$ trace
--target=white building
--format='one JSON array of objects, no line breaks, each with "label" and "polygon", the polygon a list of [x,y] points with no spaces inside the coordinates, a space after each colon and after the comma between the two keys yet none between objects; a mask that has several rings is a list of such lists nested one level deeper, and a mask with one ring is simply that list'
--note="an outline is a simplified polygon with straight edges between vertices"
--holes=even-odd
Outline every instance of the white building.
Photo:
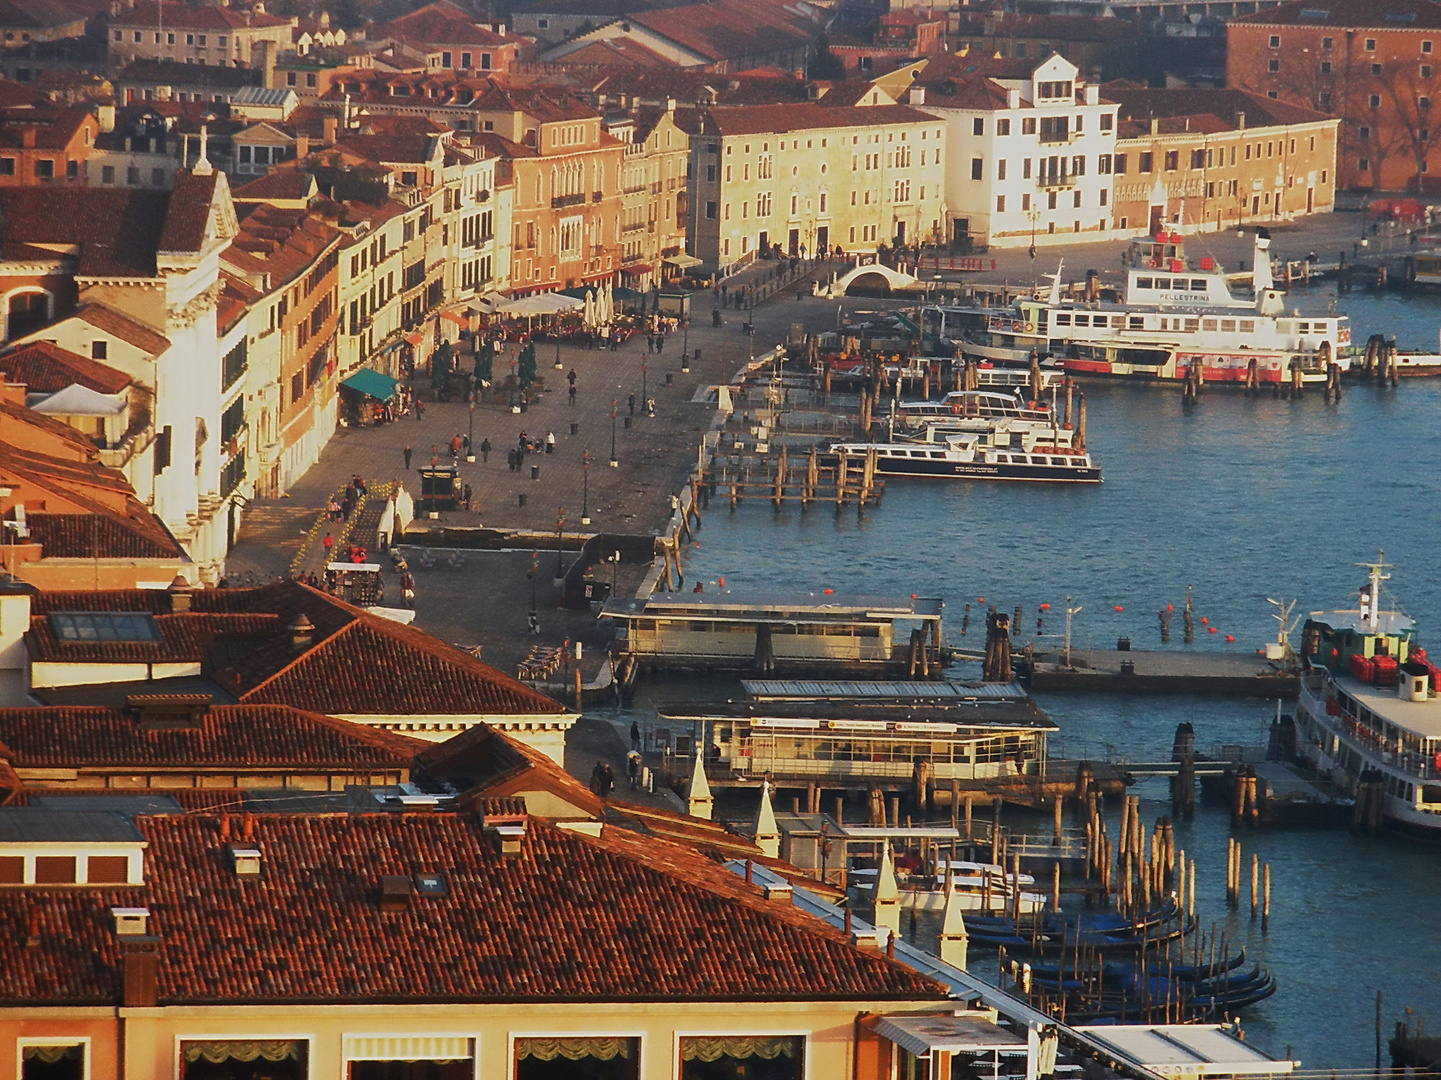
[{"label": "white building", "polygon": [[1026,77],[1000,77],[1021,74],[1026,64],[968,61],[965,55],[935,58],[915,85],[925,96],[912,104],[947,122],[946,205],[951,243],[958,247],[1020,247],[1110,239],[1112,168],[1116,134],[1116,104],[1100,100],[1097,87],[1080,80],[1077,67],[1058,54],[1038,63]]}]

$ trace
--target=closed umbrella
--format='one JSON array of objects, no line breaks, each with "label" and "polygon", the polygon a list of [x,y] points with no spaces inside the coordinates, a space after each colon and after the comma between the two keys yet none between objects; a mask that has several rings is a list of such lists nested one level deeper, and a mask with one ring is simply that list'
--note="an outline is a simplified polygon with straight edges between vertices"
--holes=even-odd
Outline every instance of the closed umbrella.
[{"label": "closed umbrella", "polygon": [[586,328],[593,328],[597,322],[597,315],[595,299],[593,291],[587,290],[584,300],[583,319],[583,323]]}]

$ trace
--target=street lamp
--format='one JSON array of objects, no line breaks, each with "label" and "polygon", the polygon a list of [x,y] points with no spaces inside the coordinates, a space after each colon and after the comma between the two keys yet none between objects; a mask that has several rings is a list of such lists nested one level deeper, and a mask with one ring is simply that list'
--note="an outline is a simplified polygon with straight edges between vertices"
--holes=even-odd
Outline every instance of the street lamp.
[{"label": "street lamp", "polygon": [[533,635],[539,635],[537,586],[538,574],[538,552],[533,550],[531,567],[529,575],[532,583],[532,601],[529,616],[529,632]]},{"label": "street lamp", "polygon": [[468,443],[467,462],[472,463],[475,461],[474,447],[474,436],[475,392],[473,389],[469,395],[468,416]]},{"label": "street lamp", "polygon": [[588,473],[590,461],[590,456],[588,451],[583,452],[583,504],[581,522],[584,526],[591,524],[591,519],[588,513]]},{"label": "street lamp", "polygon": [[558,511],[557,534],[557,564],[555,577],[557,582],[563,584],[564,574],[562,549],[563,539],[563,530],[565,519],[565,512],[564,507],[560,507]]},{"label": "street lamp", "polygon": [[516,377],[516,361],[513,357],[510,361],[510,408],[513,413],[518,410],[516,399],[517,378]]},{"label": "street lamp", "polygon": [[648,363],[648,356],[643,356],[642,365],[642,408],[645,409],[648,401],[647,381]]},{"label": "street lamp", "polygon": [[618,414],[618,400],[613,399],[611,416],[612,418],[612,428],[611,451],[609,465],[613,468],[618,467],[618,461],[616,453],[616,422]]},{"label": "street lamp", "polygon": [[688,345],[689,316],[687,315],[682,318],[683,336],[683,344],[682,363],[681,367],[682,373],[689,373],[690,369],[690,359]]}]

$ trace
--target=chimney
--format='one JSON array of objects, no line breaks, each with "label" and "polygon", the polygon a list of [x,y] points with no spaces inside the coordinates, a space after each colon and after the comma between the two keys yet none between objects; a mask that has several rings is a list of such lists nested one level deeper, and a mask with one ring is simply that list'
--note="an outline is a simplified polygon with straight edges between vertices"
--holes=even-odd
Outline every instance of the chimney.
[{"label": "chimney", "polygon": [[1246,115],[1244,111],[1237,111],[1235,125],[1238,131],[1244,131],[1246,124]]},{"label": "chimney", "polygon": [[154,1008],[158,1002],[157,982],[158,968],[158,938],[146,935],[131,935],[121,941],[123,979],[122,1006],[128,1008]]},{"label": "chimney", "polygon": [[1150,120],[1150,134],[1154,136],[1159,134],[1159,122],[1158,118],[1152,117]]},{"label": "chimney", "polygon": [[294,651],[299,652],[309,649],[313,642],[314,626],[305,615],[301,614],[290,624],[291,641]]},{"label": "chimney", "polygon": [[295,142],[295,156],[297,160],[305,160],[309,155],[309,138],[305,135],[297,135]]},{"label": "chimney", "polygon": [[333,146],[336,140],[339,123],[339,119],[334,116],[326,116],[323,120],[323,141],[326,146]]},{"label": "chimney", "polygon": [[116,935],[122,938],[146,935],[148,918],[150,913],[147,907],[112,907],[110,911],[114,921]]},{"label": "chimney", "polygon": [[920,106],[925,104],[925,88],[922,86],[912,86],[909,90],[909,104],[913,106]]},{"label": "chimney", "polygon": [[1021,90],[1012,88],[1007,90],[1007,108],[1012,109],[1019,108],[1021,103]]},{"label": "chimney", "polygon": [[499,848],[501,856],[516,856],[522,853],[527,830],[527,819],[525,815],[517,814],[505,814],[503,815],[490,815],[484,818],[483,825],[484,831],[495,835],[499,843]]},{"label": "chimney", "polygon": [[409,907],[413,893],[413,883],[411,877],[399,875],[383,875],[381,879],[381,901],[380,906],[382,912],[396,912],[405,910]]},{"label": "chimney", "polygon": [[768,901],[782,902],[788,904],[793,902],[794,888],[789,883],[779,884],[766,885],[763,889],[764,898]]},{"label": "chimney", "polygon": [[37,134],[35,126],[26,124],[21,129],[21,140],[23,148],[35,148],[37,140]]},{"label": "chimney", "polygon": [[262,853],[259,849],[254,847],[231,844],[228,848],[228,852],[231,859],[234,872],[237,877],[260,877],[263,858]]},{"label": "chimney", "polygon": [[170,599],[172,614],[186,613],[191,610],[192,596],[190,585],[183,576],[177,574],[167,588]]},{"label": "chimney", "polygon": [[133,694],[126,697],[127,707],[136,718],[141,730],[196,730],[201,728],[212,701],[212,696],[208,694],[177,695],[173,694]]},{"label": "chimney", "polygon": [[109,133],[114,130],[115,122],[115,105],[111,103],[104,103],[97,106],[96,114],[99,125],[100,133]]},{"label": "chimney", "polygon": [[1099,103],[1099,89],[1097,85],[1089,84],[1084,89],[1084,100],[1086,105],[1095,105]]}]

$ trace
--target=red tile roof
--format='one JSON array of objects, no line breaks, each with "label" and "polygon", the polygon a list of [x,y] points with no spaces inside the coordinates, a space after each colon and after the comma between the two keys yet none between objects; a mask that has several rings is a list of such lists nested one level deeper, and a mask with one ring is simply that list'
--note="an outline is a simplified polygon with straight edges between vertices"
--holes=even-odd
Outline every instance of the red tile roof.
[{"label": "red tile roof", "polygon": [[169,192],[140,189],[116,189],[49,186],[0,188],[0,204],[4,208],[3,243],[7,256],[16,244],[76,245],[80,251],[76,274],[82,277],[152,278],[156,273],[155,259],[171,196]]},{"label": "red tile roof", "polygon": [[478,25],[459,8],[448,0],[437,1],[389,22],[370,23],[365,28],[366,39],[373,42],[396,38],[432,45],[498,48],[517,45],[516,39],[502,36]]},{"label": "red tile roof", "polygon": [[132,663],[201,663],[207,659],[218,638],[265,640],[283,630],[276,616],[267,614],[220,614],[191,612],[157,617],[156,622],[161,641],[70,641],[57,639],[47,615],[33,615],[29,632],[24,637],[32,662],[119,664]]},{"label": "red tile roof", "polygon": [[64,149],[70,145],[90,114],[85,110],[77,109],[27,108],[5,109],[0,115],[0,146],[19,149],[23,146],[23,132],[27,129],[33,130],[35,135],[34,146],[39,149]]},{"label": "red tile roof", "polygon": [[[0,1003],[111,1003],[118,999],[120,955],[109,907],[143,905],[150,909],[149,931],[158,938],[159,1003],[478,1002],[820,1000],[838,1001],[945,1000],[946,988],[890,959],[852,947],[840,932],[788,904],[764,900],[757,889],[690,849],[613,829],[594,839],[529,819],[521,854],[504,856],[472,815],[262,816],[253,817],[253,843],[263,854],[259,878],[236,879],[216,819],[194,815],[135,819],[147,842],[144,886],[127,888],[33,888],[0,890]],[[446,882],[444,895],[414,895],[400,911],[380,911],[381,876],[437,874]]]},{"label": "red tile roof", "polygon": [[1431,0],[1294,0],[1253,14],[1233,16],[1228,22],[1246,25],[1292,25],[1406,31],[1424,29],[1441,29],[1441,6]]},{"label": "red tile roof", "polygon": [[180,545],[158,522],[147,515],[131,519],[114,515],[86,514],[61,514],[30,512],[26,517],[32,543],[40,543],[45,558],[165,559],[173,560],[182,556]]},{"label": "red tile roof", "polygon": [[[210,675],[216,683],[243,703],[289,705],[328,715],[531,715],[560,718],[565,707],[460,650],[414,628],[385,619],[298,583],[289,581],[254,589],[199,590],[193,594],[192,614],[170,615],[170,594],[157,590],[41,594],[31,608],[37,616],[56,611],[146,611],[156,614],[168,648],[187,659],[203,656],[200,623],[165,629],[176,620],[212,619],[204,627],[218,640],[225,635],[267,637],[240,660],[228,660]],[[57,646],[46,627],[37,635],[32,617],[31,649],[84,648],[87,656],[142,657],[141,646],[122,642]],[[296,651],[288,627],[302,613],[315,627],[310,648]],[[228,620],[240,615],[257,621]]]},{"label": "red tile roof", "polygon": [[11,352],[0,356],[0,374],[6,382],[25,385],[32,393],[54,393],[76,383],[102,394],[118,394],[132,383],[130,376],[107,365],[61,348],[47,341],[34,341],[23,345]]},{"label": "red tile roof", "polygon": [[877,128],[893,124],[936,124],[936,118],[905,105],[849,106],[828,107],[818,103],[716,108],[707,113],[706,132],[725,136],[778,133],[801,130],[849,128]]},{"label": "red tile roof", "polygon": [[212,211],[212,206],[220,174],[216,172],[199,175],[187,170],[178,170],[175,174],[172,196],[159,242],[159,251],[171,253],[194,253],[201,250]]},{"label": "red tile roof", "polygon": [[166,2],[158,4],[141,4],[122,14],[112,17],[111,25],[117,28],[139,27],[143,30],[152,30],[160,26],[171,29],[229,31],[284,26],[289,24],[287,19],[264,13],[233,10],[227,7]]},{"label": "red tile roof", "polygon": [[537,790],[546,791],[598,819],[605,813],[605,802],[546,755],[519,741],[508,738],[482,723],[439,744],[432,744],[416,756],[416,767],[426,775],[469,784],[457,808],[478,808],[487,800],[518,795]]},{"label": "red tile roof", "polygon": [[629,16],[630,20],[711,61],[734,59],[807,45],[822,33],[823,24],[805,18],[770,0],[712,0],[708,3],[639,12]]},{"label": "red tile roof", "polygon": [[152,328],[114,309],[96,302],[82,304],[70,317],[77,318],[130,344],[153,356],[158,356],[171,346],[169,340]]},{"label": "red tile roof", "polygon": [[129,711],[100,707],[60,706],[0,709],[0,756],[16,768],[151,769],[220,768],[247,771],[270,769],[372,770],[408,768],[417,751],[429,744],[400,735],[284,706],[216,705],[209,707],[195,728],[146,728]]},{"label": "red tile roof", "polygon": [[1101,98],[1119,103],[1118,116],[1121,121],[1137,121],[1149,132],[1149,119],[1159,119],[1162,131],[1169,134],[1190,130],[1224,131],[1235,130],[1239,114],[1244,114],[1246,128],[1325,122],[1334,118],[1302,106],[1267,98],[1263,95],[1232,88],[1146,88],[1124,80],[1103,84],[1100,88]]}]

